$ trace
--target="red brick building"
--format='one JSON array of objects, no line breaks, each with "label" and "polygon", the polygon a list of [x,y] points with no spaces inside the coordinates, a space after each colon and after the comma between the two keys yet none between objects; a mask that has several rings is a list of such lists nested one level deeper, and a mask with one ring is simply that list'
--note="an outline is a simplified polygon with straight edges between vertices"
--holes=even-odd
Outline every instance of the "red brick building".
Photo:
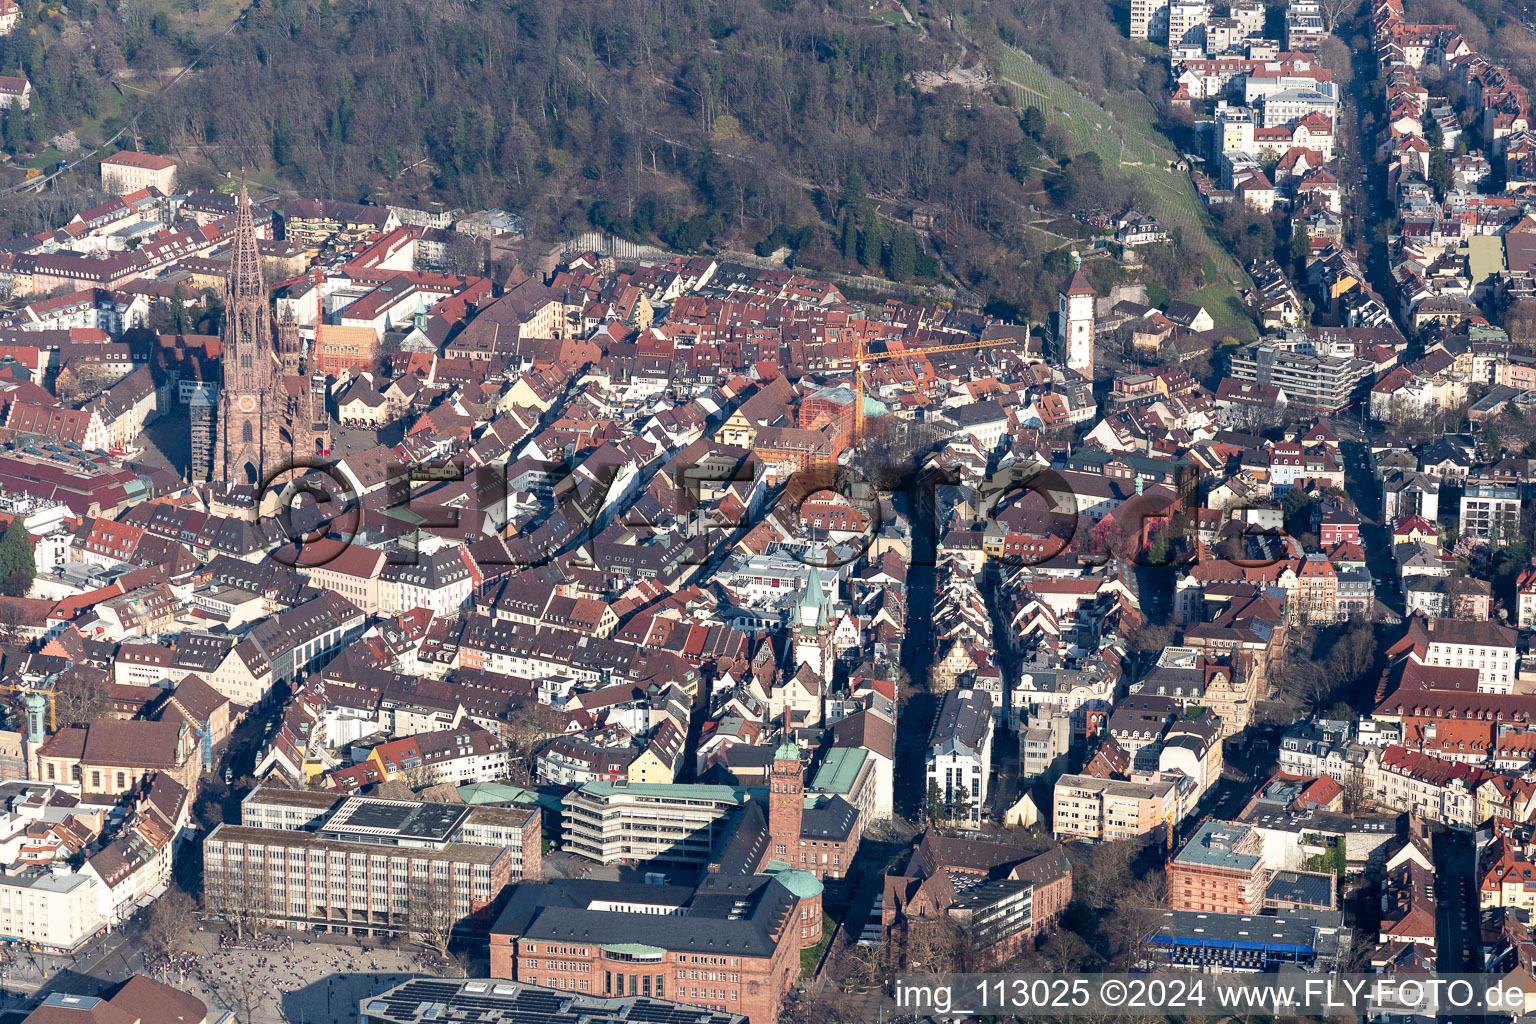
[{"label": "red brick building", "polygon": [[1256,914],[1262,910],[1268,874],[1260,849],[1258,830],[1239,823],[1211,821],[1204,823],[1166,867],[1169,905],[1172,909],[1216,913]]},{"label": "red brick building", "polygon": [[914,930],[935,927],[948,917],[967,937],[973,949],[987,964],[999,964],[1030,948],[1039,936],[1054,931],[1072,896],[1072,868],[1061,846],[1036,854],[1001,844],[950,838],[926,832],[901,872],[885,876],[881,926],[887,939],[900,951]]},{"label": "red brick building", "polygon": [[770,875],[707,874],[698,886],[652,885],[584,879],[515,886],[490,936],[490,976],[600,996],[652,996],[747,1016],[751,1024],[775,1024],[786,994],[800,976],[800,951],[821,941],[821,884],[804,872],[785,871]]},{"label": "red brick building", "polygon": [[769,797],[766,818],[760,801],[749,801],[735,817],[709,869],[714,872],[742,875],[791,868],[809,873],[819,881],[846,877],[862,838],[859,811],[843,797],[819,795],[809,802],[804,792],[802,767],[797,746],[788,742],[776,748],[769,779]]}]

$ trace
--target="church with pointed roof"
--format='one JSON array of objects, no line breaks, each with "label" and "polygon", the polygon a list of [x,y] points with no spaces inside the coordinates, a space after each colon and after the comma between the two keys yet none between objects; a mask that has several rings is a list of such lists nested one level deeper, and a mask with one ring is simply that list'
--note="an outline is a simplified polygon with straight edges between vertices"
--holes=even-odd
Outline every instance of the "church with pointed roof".
[{"label": "church with pointed roof", "polygon": [[222,484],[260,487],[285,470],[331,452],[325,378],[310,367],[296,325],[288,318],[274,330],[267,287],[264,281],[248,191],[242,186],[235,218],[230,265],[226,280],[221,387],[217,407],[211,479]]},{"label": "church with pointed roof", "polygon": [[794,628],[794,662],[796,666],[807,665],[824,681],[831,681],[836,657],[833,640],[837,623],[835,611],[835,598],[829,596],[823,584],[820,569],[813,564],[807,577],[806,584],[796,608],[796,620]]}]

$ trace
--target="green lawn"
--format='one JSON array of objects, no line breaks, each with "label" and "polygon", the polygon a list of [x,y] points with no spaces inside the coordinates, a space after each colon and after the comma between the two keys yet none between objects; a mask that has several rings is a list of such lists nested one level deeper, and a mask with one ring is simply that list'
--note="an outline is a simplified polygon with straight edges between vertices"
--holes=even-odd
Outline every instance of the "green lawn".
[{"label": "green lawn", "polygon": [[32,158],[25,166],[39,169],[49,173],[52,169],[63,156],[56,148],[49,146]]},{"label": "green lawn", "polygon": [[1257,328],[1242,304],[1235,287],[1222,281],[1202,289],[1190,296],[1189,301],[1199,304],[1207,310],[1218,328],[1224,328],[1244,342],[1258,338]]},{"label": "green lawn", "polygon": [[[103,98],[96,117],[75,127],[76,136],[83,147],[90,149],[100,145],[106,137],[122,126],[125,97],[121,92],[114,90]],[[131,148],[131,137],[125,137],[118,140],[118,145]],[[144,98],[141,94],[134,97],[134,103],[142,103]]]},{"label": "green lawn", "polygon": [[1106,107],[1094,102],[1022,51],[1008,47],[998,70],[1017,103],[1036,107],[1066,128],[1074,152],[1092,151],[1098,154],[1107,170],[1116,170],[1134,180],[1151,198],[1148,211],[1171,229],[1178,228],[1184,247],[1201,255],[1202,263],[1229,285],[1248,287],[1252,281],[1212,233],[1211,221],[1187,174],[1169,166],[1180,155],[1154,125],[1151,107],[1140,93],[1129,92],[1108,98]]},{"label": "green lawn", "polygon": [[829,913],[823,911],[822,937],[816,946],[801,950],[801,976],[809,976],[814,972],[823,952],[831,938],[835,927],[835,922]]}]

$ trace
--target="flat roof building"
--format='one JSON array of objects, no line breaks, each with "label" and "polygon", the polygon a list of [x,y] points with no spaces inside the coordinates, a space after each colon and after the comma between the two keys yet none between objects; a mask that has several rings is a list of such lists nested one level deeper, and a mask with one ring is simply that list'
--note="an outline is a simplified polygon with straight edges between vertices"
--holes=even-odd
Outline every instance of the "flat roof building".
[{"label": "flat roof building", "polygon": [[1244,824],[1209,820],[1203,824],[1167,865],[1169,903],[1174,909],[1197,911],[1259,913],[1263,908],[1267,875],[1257,830]]},{"label": "flat roof building", "polygon": [[358,1018],[361,1024],[524,1024],[535,1021],[559,1020],[568,1024],[746,1024],[743,1014],[706,1010],[652,997],[622,997],[605,998],[504,981],[416,978],[359,1001]]},{"label": "flat roof building", "polygon": [[240,914],[278,927],[361,935],[421,934],[430,928],[465,935],[485,932],[506,887],[519,879],[539,877],[541,870],[541,816],[537,809],[440,804],[259,787],[242,801],[242,824],[216,826],[204,843],[206,889],[215,913]]},{"label": "flat roof building", "polygon": [[563,799],[562,849],[604,864],[643,861],[705,864],[729,828],[729,818],[755,795],[761,800],[767,796],[767,789],[720,785],[658,783],[631,783],[619,780],[590,782],[570,790]]},{"label": "flat roof building", "polygon": [[1172,966],[1216,972],[1263,972],[1283,964],[1313,966],[1331,959],[1338,946],[1337,924],[1324,923],[1317,917],[1290,917],[1169,910],[1162,913],[1149,942],[1156,955]]}]

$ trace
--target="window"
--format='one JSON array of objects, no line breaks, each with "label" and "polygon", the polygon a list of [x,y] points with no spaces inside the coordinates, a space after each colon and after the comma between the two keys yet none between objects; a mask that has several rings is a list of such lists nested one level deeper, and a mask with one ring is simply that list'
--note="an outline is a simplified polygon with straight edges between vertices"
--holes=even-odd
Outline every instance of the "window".
[{"label": "window", "polygon": [[116,773],[116,784],[119,789],[124,788],[126,784],[125,772],[120,771]]},{"label": "window", "polygon": [[100,771],[93,770],[92,775],[92,785],[93,789],[99,789],[101,785],[101,776]]}]

